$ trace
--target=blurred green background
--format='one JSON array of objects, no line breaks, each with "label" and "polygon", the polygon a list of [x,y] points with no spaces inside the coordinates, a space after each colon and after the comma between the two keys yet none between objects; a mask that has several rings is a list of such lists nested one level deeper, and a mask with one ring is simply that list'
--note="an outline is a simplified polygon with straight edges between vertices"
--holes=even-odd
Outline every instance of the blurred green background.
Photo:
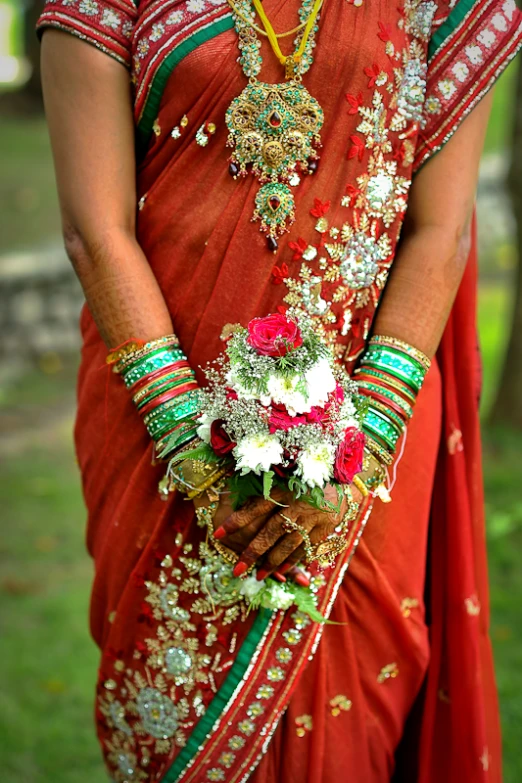
[{"label": "blurred green background", "polygon": [[[93,729],[92,709],[97,653],[88,633],[87,613],[92,569],[84,547],[84,511],[72,443],[76,358],[47,351],[29,363],[23,372],[4,375],[0,391],[0,507],[4,524],[0,546],[1,643],[0,694],[0,783],[94,783],[105,778]],[[502,712],[506,783],[522,782],[520,731],[522,724],[522,630],[520,606],[522,602],[522,499],[520,491],[521,434],[488,426],[487,417],[495,392],[509,328],[515,250],[508,241],[481,253],[480,336],[484,362],[484,391],[483,402],[486,498],[491,588],[492,631]],[[50,150],[43,116],[0,117],[0,268],[3,255],[55,241],[59,234],[59,221]],[[485,152],[489,160],[507,150],[512,116],[515,65],[510,67],[498,84]]]}]

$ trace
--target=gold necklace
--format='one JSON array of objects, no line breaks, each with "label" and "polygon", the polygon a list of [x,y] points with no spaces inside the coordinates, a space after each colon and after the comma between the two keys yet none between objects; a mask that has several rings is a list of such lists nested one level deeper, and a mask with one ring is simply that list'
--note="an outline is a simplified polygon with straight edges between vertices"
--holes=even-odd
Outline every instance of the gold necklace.
[{"label": "gold necklace", "polygon": [[229,169],[234,178],[248,175],[248,166],[262,185],[255,198],[255,208],[252,220],[260,222],[260,230],[267,235],[267,245],[274,254],[278,248],[277,237],[288,230],[295,217],[295,202],[290,186],[299,184],[302,172],[311,174],[316,171],[318,158],[317,149],[321,143],[319,132],[325,120],[322,108],[301,83],[303,75],[313,63],[312,54],[319,12],[324,0],[303,0],[299,13],[302,28],[294,42],[296,49],[292,55],[282,55],[277,36],[259,0],[252,0],[276,57],[285,68],[285,82],[274,84],[262,83],[256,78],[261,69],[260,41],[253,33],[255,16],[250,0],[241,0],[237,3],[229,0],[233,13],[241,53],[240,62],[249,83],[238,97],[233,100],[226,113],[226,122],[229,132],[227,145],[233,148]]}]

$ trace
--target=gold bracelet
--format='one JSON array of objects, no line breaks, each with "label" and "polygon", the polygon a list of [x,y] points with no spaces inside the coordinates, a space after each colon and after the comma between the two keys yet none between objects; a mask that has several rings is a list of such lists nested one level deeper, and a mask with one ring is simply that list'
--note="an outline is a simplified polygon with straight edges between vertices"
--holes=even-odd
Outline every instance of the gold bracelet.
[{"label": "gold bracelet", "polygon": [[[115,364],[119,373],[127,365],[133,363],[137,360],[158,349],[179,346],[179,340],[176,335],[172,334],[146,343],[144,345],[137,343],[132,343],[115,352],[111,352],[106,360],[109,364]],[[122,351],[122,355],[117,359],[113,359],[109,362],[109,357],[117,356]]]},{"label": "gold bracelet", "polygon": [[368,451],[385,465],[390,466],[393,462],[393,455],[389,452],[374,439],[372,437],[365,433],[365,444]]},{"label": "gold bracelet", "polygon": [[360,491],[364,498],[368,497],[369,491],[366,485],[358,475],[353,478],[352,482],[356,488]]},{"label": "gold bracelet", "polygon": [[384,335],[375,335],[370,339],[370,343],[390,346],[394,347],[413,358],[427,370],[429,370],[431,363],[431,361],[427,355],[413,346],[406,342],[397,338],[391,337]]}]

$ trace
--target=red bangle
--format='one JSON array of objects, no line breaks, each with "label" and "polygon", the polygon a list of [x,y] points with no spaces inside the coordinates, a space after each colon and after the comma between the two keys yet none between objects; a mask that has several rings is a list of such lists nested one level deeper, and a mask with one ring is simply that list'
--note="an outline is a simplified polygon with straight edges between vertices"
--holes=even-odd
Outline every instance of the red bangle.
[{"label": "red bangle", "polygon": [[178,372],[182,369],[186,368],[192,370],[189,364],[184,360],[180,360],[180,361],[166,367],[154,371],[138,381],[131,387],[133,396],[135,394],[151,382],[167,374]]},{"label": "red bangle", "polygon": [[[355,375],[358,380],[364,380],[374,384],[375,385],[382,385],[385,389],[398,395],[404,398],[404,399],[411,407],[415,402],[414,395],[408,396],[406,392],[402,392],[398,387],[399,381],[393,377],[388,375],[379,369],[379,377],[370,374],[366,374],[363,369]],[[394,382],[385,382],[389,379]]]}]

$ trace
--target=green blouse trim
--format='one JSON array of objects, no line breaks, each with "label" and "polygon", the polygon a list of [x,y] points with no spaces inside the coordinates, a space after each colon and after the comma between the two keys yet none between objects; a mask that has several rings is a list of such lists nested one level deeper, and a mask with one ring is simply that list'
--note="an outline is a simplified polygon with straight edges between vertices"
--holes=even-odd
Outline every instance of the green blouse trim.
[{"label": "green blouse trim", "polygon": [[196,31],[193,35],[186,38],[168,54],[157,70],[151,83],[148,96],[137,127],[137,143],[139,152],[143,152],[147,145],[151,134],[154,122],[157,116],[162,96],[167,82],[174,68],[191,52],[199,46],[219,34],[233,27],[234,23],[232,15],[227,15]]},{"label": "green blouse trim", "polygon": [[243,677],[252,659],[254,653],[271,619],[273,612],[267,609],[261,608],[251,628],[238,652],[235,660],[225,680],[209,705],[204,715],[198,723],[188,740],[163,778],[161,783],[174,783],[187,765],[200,749],[217,719],[219,718]]},{"label": "green blouse trim", "polygon": [[447,18],[434,33],[430,40],[428,50],[428,60],[432,59],[438,52],[447,39],[456,29],[461,23],[465,17],[480,0],[460,0],[450,13]]}]

